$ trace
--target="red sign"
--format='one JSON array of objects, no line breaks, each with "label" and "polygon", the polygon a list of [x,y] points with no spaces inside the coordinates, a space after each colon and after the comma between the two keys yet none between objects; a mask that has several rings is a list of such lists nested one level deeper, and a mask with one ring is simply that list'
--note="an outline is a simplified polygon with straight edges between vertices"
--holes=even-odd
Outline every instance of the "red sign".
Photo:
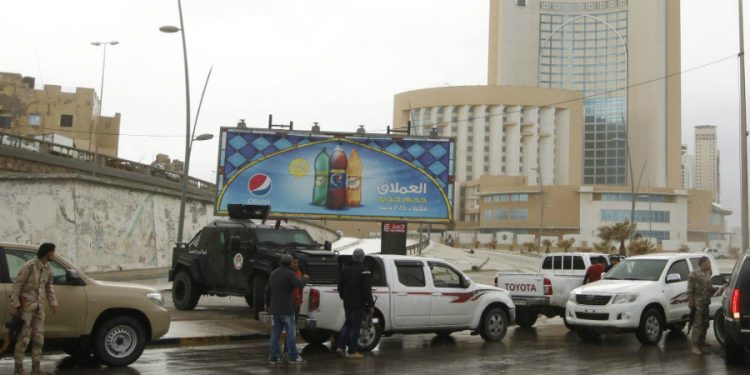
[{"label": "red sign", "polygon": [[406,223],[385,223],[383,226],[383,231],[389,233],[406,233]]}]

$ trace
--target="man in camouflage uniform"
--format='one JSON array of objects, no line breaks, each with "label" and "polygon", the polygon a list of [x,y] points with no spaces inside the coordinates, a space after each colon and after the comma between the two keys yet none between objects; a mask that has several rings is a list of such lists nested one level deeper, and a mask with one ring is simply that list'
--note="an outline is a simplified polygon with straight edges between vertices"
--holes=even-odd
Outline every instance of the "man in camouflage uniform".
[{"label": "man in camouflage uniform", "polygon": [[55,256],[55,245],[51,243],[44,243],[39,248],[36,258],[29,261],[22,266],[13,284],[11,295],[11,315],[20,313],[23,321],[23,327],[15,348],[15,374],[23,374],[23,361],[26,349],[30,341],[32,342],[32,374],[42,374],[41,367],[42,350],[44,342],[45,301],[49,303],[53,314],[57,311],[58,305],[52,283],[52,273],[49,263]]},{"label": "man in camouflage uniform", "polygon": [[711,264],[709,258],[704,256],[699,261],[699,269],[695,270],[689,275],[687,288],[688,300],[688,304],[691,309],[695,309],[694,322],[691,340],[693,354],[699,355],[711,352],[705,342],[706,334],[709,324],[710,317],[709,308],[712,296],[715,291],[711,282]]}]

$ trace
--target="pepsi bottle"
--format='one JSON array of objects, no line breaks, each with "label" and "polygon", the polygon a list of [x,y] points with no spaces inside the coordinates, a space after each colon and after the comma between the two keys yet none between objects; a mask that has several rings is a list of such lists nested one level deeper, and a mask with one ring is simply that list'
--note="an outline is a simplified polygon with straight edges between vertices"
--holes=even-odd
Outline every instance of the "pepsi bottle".
[{"label": "pepsi bottle", "polygon": [[346,155],[340,143],[334,149],[329,160],[329,176],[326,201],[326,207],[329,209],[339,210],[345,208],[346,204],[347,159]]},{"label": "pepsi bottle", "polygon": [[314,178],[314,183],[312,197],[312,204],[319,206],[325,206],[328,186],[329,174],[329,156],[325,147],[318,154],[315,159],[314,164],[315,173]]}]

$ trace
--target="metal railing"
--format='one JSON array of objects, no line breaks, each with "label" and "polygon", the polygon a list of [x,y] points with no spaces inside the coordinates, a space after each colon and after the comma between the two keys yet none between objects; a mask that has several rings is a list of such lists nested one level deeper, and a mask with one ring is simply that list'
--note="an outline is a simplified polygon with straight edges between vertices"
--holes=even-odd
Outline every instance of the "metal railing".
[{"label": "metal railing", "polygon": [[[129,160],[121,159],[101,154],[97,154],[88,151],[36,139],[0,132],[0,145],[7,146],[27,151],[41,153],[69,159],[91,163],[102,167],[116,169],[140,174],[163,179],[177,183],[181,181],[183,172],[171,171],[159,166],[138,163]],[[188,182],[189,187],[214,194],[216,189],[216,185],[193,177],[189,177]]]},{"label": "metal railing", "polygon": [[412,245],[406,247],[406,253],[409,255],[416,254],[421,255],[423,250],[429,245],[430,239],[428,235],[424,233],[408,233],[406,238],[411,239],[419,241]]}]

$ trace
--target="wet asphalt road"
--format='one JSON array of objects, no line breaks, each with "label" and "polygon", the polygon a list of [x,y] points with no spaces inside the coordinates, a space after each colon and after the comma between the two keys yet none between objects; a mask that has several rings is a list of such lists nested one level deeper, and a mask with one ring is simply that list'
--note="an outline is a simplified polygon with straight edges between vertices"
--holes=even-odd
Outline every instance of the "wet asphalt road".
[{"label": "wet asphalt road", "polygon": [[[299,365],[282,364],[275,366],[267,365],[267,342],[250,342],[233,345],[180,348],[148,349],[139,360],[130,367],[113,369],[101,367],[93,362],[79,363],[64,355],[51,355],[44,358],[43,369],[58,374],[284,374],[292,373],[329,374],[378,374],[382,373],[405,374],[483,374],[498,373],[529,374],[715,374],[748,374],[750,367],[726,368],[722,356],[715,354],[698,357],[691,354],[687,336],[681,332],[668,333],[658,346],[644,347],[630,334],[604,336],[599,342],[582,342],[575,333],[567,330],[557,318],[532,329],[510,328],[505,339],[498,343],[487,343],[477,336],[471,336],[467,333],[458,333],[445,340],[429,334],[384,338],[378,350],[368,354],[362,360],[341,360],[322,348],[301,345],[306,363]],[[12,373],[12,361],[0,361],[0,374]],[[708,341],[718,348],[711,332]],[[750,364],[750,353],[746,361]]]}]

